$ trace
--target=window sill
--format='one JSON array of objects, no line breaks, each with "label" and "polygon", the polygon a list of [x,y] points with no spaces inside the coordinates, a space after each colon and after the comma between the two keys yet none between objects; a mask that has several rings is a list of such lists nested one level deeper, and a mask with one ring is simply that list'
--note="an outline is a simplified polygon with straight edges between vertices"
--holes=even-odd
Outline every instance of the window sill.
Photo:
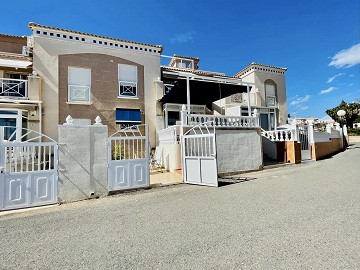
[{"label": "window sill", "polygon": [[88,103],[90,102],[66,102],[66,104],[73,105],[92,105],[92,102]]},{"label": "window sill", "polygon": [[126,96],[118,96],[119,99],[130,99],[137,100],[140,98],[138,97],[132,97],[128,96],[130,97]]}]

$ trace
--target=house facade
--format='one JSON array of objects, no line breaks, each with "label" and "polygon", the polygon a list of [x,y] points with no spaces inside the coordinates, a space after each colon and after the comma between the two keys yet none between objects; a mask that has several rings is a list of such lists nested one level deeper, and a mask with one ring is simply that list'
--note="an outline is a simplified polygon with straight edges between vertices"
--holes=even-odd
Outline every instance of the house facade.
[{"label": "house facade", "polygon": [[57,126],[65,122],[66,116],[71,115],[75,122],[81,124],[92,124],[96,116],[100,116],[103,124],[109,125],[109,134],[116,132],[120,128],[135,124],[145,123],[149,125],[150,144],[153,148],[157,143],[157,132],[180,121],[180,113],[183,103],[187,106],[188,114],[236,116],[251,116],[256,108],[260,113],[260,124],[264,130],[274,130],[278,126],[286,123],[287,117],[285,76],[286,68],[281,68],[253,63],[232,77],[220,72],[206,71],[199,69],[200,58],[175,55],[169,57],[169,65],[160,66],[160,57],[167,57],[162,54],[162,46],[123,40],[36,24],[28,23],[33,35],[28,37],[0,36],[0,51],[5,52],[0,54],[0,78],[8,84],[1,88],[1,109],[8,108],[3,119],[18,127],[24,127],[39,131],[57,140]]},{"label": "house facade", "polygon": [[[27,46],[27,37],[15,36],[1,34],[0,37],[0,126],[8,126],[16,128],[29,128],[41,132],[41,115],[42,103],[40,95],[40,78],[32,73],[32,58]],[[6,130],[5,139],[8,139],[13,130],[11,128]],[[18,132],[17,139],[22,135]]]},{"label": "house facade", "polygon": [[251,64],[236,74],[235,76],[245,82],[251,82],[255,86],[251,89],[249,98],[252,108],[256,108],[260,113],[260,125],[265,130],[275,130],[278,126],[287,124],[288,115],[286,97],[286,87],[285,76],[286,68],[272,66],[255,63],[251,63]]},{"label": "house facade", "polygon": [[[43,104],[42,108],[44,116],[42,120],[43,132],[52,138],[57,139],[57,125],[65,122],[67,115],[71,115],[78,123],[88,124],[89,118],[93,122],[96,116],[100,116],[103,124],[109,125],[109,134],[116,132],[120,127],[143,123],[149,123],[151,133],[155,134],[155,124],[156,114],[154,82],[160,75],[160,57],[162,50],[161,46],[116,39],[30,23],[29,26],[32,32],[27,45],[32,48],[33,56],[33,71],[42,78],[41,97]],[[151,138],[153,145],[155,138]]]}]

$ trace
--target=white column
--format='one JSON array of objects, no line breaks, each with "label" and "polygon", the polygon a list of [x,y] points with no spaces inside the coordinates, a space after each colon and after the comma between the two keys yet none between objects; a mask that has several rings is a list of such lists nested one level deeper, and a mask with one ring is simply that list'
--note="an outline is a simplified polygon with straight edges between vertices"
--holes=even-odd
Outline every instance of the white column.
[{"label": "white column", "polygon": [[331,134],[331,132],[332,128],[330,124],[327,124],[326,127],[326,132],[330,134]]},{"label": "white column", "polygon": [[248,83],[247,85],[247,89],[248,103],[247,101],[248,105],[248,115],[251,116],[251,110],[250,95],[250,88]]},{"label": "white column", "polygon": [[253,117],[255,117],[255,126],[260,127],[259,114],[257,109],[254,109]]},{"label": "white column", "polygon": [[314,143],[314,121],[312,120],[308,120],[308,129],[309,141],[310,143]]},{"label": "white column", "polygon": [[187,118],[187,113],[185,105],[182,105],[182,106],[180,114],[181,125],[184,126],[188,125],[187,124],[188,119]]},{"label": "white column", "polygon": [[191,78],[187,77],[186,76],[187,90],[187,111],[189,116],[190,114],[190,103],[191,105],[190,100],[190,81],[189,79]]}]

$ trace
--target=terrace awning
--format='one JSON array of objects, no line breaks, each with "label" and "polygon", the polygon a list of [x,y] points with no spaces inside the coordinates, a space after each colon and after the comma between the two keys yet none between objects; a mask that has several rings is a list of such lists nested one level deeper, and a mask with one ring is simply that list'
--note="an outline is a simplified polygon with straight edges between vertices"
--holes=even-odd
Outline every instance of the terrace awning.
[{"label": "terrace awning", "polygon": [[0,61],[0,66],[3,67],[21,68],[24,69],[28,68],[32,63],[31,61],[23,60],[9,59],[5,59],[1,58]]}]

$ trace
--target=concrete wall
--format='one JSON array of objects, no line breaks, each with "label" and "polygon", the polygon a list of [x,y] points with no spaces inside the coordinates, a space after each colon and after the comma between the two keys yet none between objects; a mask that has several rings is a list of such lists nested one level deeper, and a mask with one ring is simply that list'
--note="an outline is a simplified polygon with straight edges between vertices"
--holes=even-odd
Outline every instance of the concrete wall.
[{"label": "concrete wall", "polygon": [[277,143],[270,140],[268,138],[262,137],[262,140],[263,154],[267,156],[269,159],[276,160],[278,159],[277,147]]},{"label": "concrete wall", "polygon": [[216,128],[216,140],[217,158],[218,174],[221,175],[231,174],[241,172],[262,169],[263,164],[261,134],[259,129],[220,129]]},{"label": "concrete wall", "polygon": [[156,147],[161,151],[161,162],[165,169],[171,172],[173,172],[178,169],[182,169],[181,152],[181,145],[179,144],[160,144],[160,145]]},{"label": "concrete wall", "polygon": [[[122,48],[114,48],[94,44],[74,42],[65,40],[43,37],[33,33],[34,46],[33,69],[43,78],[42,90],[43,110],[45,115],[43,122],[44,127],[43,130],[46,135],[48,135],[56,140],[58,136],[57,131],[57,125],[61,122],[59,118],[59,55],[88,53],[95,54],[100,54],[112,56],[136,63],[144,67],[144,92],[145,102],[144,106],[145,110],[145,123],[149,124],[150,143],[154,148],[155,144],[156,110],[156,94],[155,81],[160,75],[160,54],[154,54],[138,51],[130,50]],[[127,102],[132,103],[131,98]]]},{"label": "concrete wall", "polygon": [[320,142],[312,143],[311,146],[312,154],[312,158],[313,160],[317,160],[330,156],[339,152],[343,149],[341,147],[342,141],[341,143],[342,138],[333,138],[328,142]]},{"label": "concrete wall", "polygon": [[96,126],[67,126],[61,125],[58,127],[59,135],[59,202],[66,202],[75,201],[108,194],[107,173],[107,163],[108,165],[107,147],[108,129],[106,125]]}]

